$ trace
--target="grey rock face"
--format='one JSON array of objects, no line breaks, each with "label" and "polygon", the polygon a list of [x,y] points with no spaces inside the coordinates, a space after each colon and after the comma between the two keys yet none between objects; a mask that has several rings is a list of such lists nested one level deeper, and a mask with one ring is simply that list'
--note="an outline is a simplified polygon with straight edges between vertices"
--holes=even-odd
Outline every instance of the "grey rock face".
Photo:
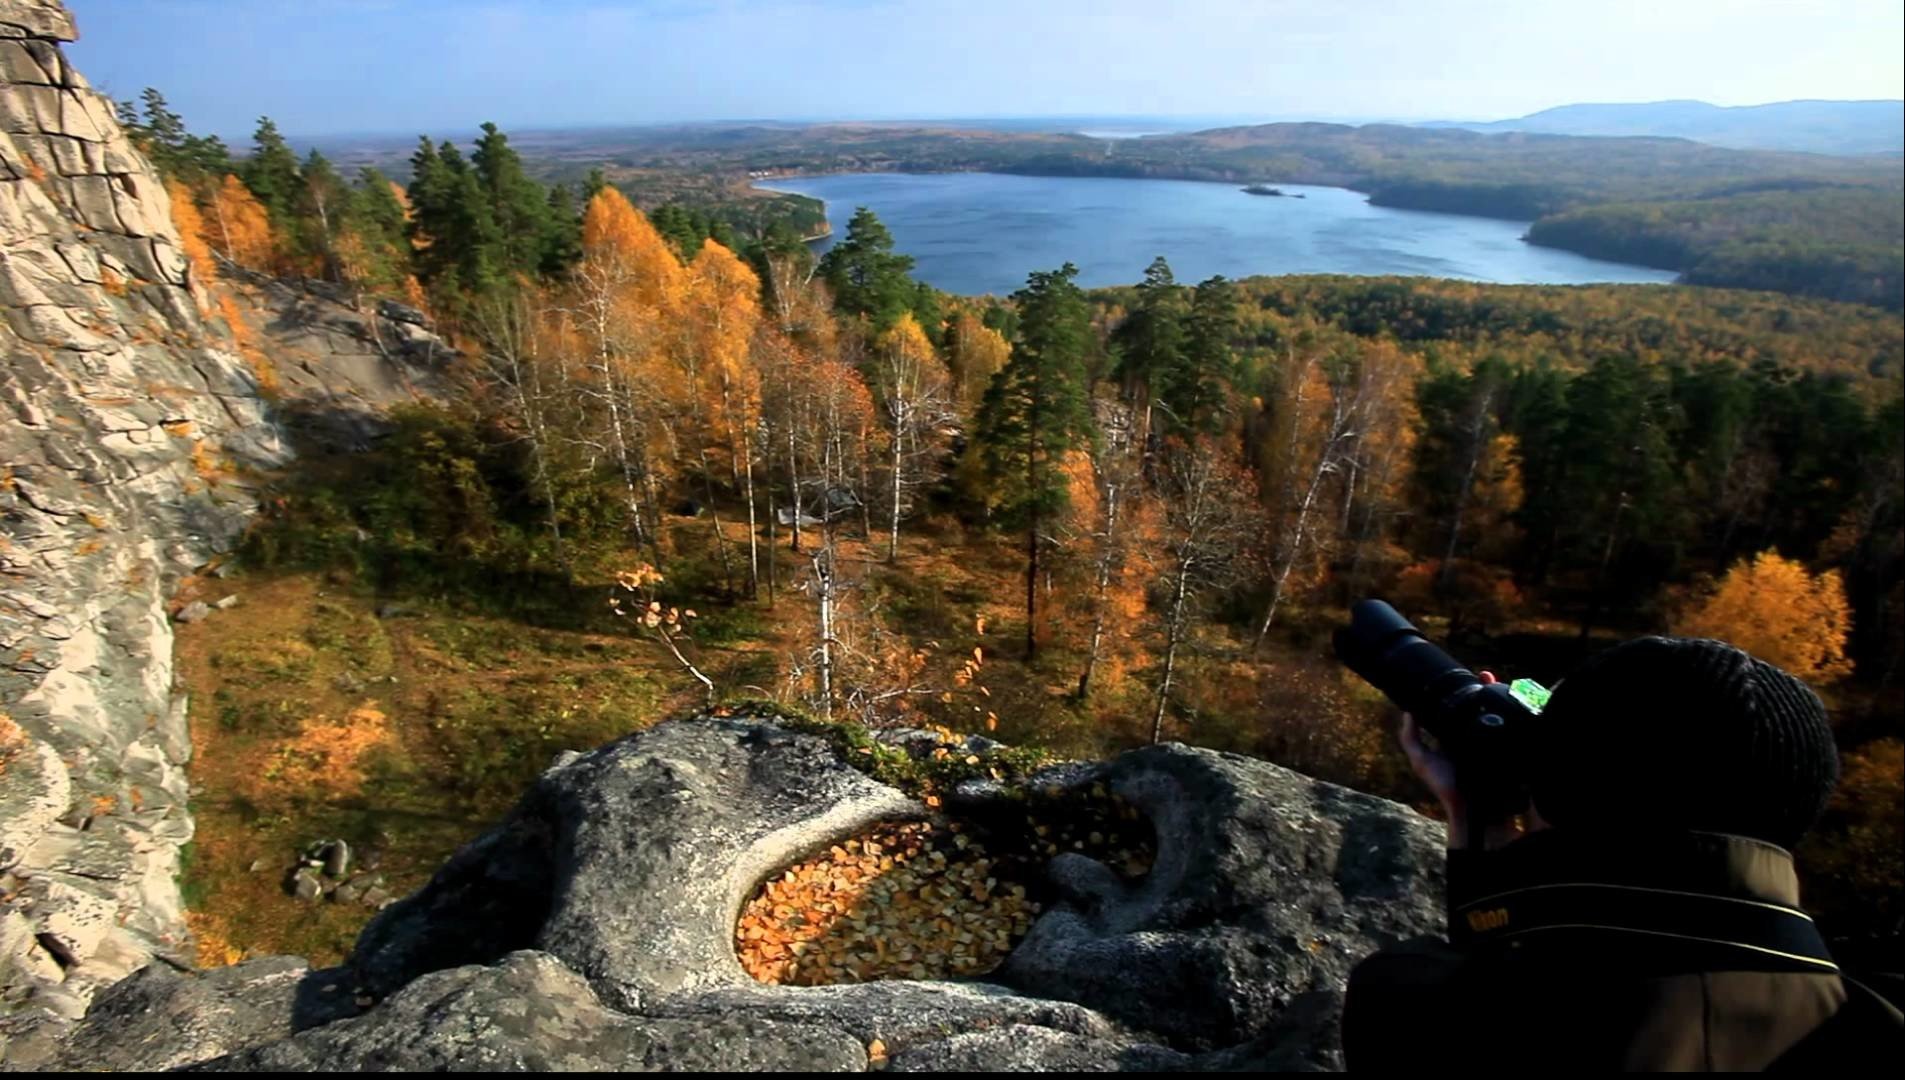
[{"label": "grey rock face", "polygon": [[351,959],[365,985],[382,994],[433,968],[492,960],[509,950],[533,947],[550,953],[587,977],[609,1004],[623,1008],[701,987],[752,985],[733,955],[733,923],[751,890],[769,873],[878,820],[918,816],[925,808],[840,762],[823,741],[740,719],[665,723],[547,771],[506,822],[454,856],[423,890],[386,910],[365,930]]},{"label": "grey rock face", "polygon": [[514,952],[492,967],[470,966],[432,973],[416,980],[368,1015],[329,1024],[271,1044],[209,1061],[202,1071],[478,1070],[485,1071],[712,1071],[757,1072],[861,1070],[867,1066],[866,1047],[841,1030],[735,1014],[687,1020],[630,1016],[604,1008],[585,980],[545,953]]},{"label": "grey rock face", "polygon": [[1141,810],[1155,826],[1157,859],[1149,875],[1133,888],[1087,858],[1061,855],[1050,869],[1072,902],[1046,914],[1009,958],[1002,973],[1006,982],[1026,992],[1080,1002],[1194,1045],[1228,1046],[1266,1031],[1289,1001],[1311,990],[1342,987],[1351,965],[1384,944],[1442,930],[1444,883],[1442,827],[1391,803],[1253,759],[1167,744],[1128,753],[1073,782],[1103,781]]},{"label": "grey rock face", "polygon": [[[0,1014],[20,1005],[64,1015],[81,1011],[93,994],[158,955],[190,951],[176,883],[179,847],[193,836],[183,764],[189,756],[185,698],[173,690],[171,598],[183,576],[205,565],[236,538],[255,508],[254,475],[290,457],[282,431],[347,432],[352,446],[380,428],[377,409],[431,394],[448,352],[423,326],[360,313],[344,303],[290,286],[262,286],[256,361],[277,371],[285,397],[268,407],[257,374],[221,324],[204,316],[214,297],[182,256],[165,187],[117,125],[112,108],[63,57],[60,44],[76,35],[71,17],[56,0],[0,0],[0,463],[0,711],[25,729],[31,766],[0,772],[0,886],[19,897],[15,912],[73,952],[68,964],[35,945],[0,951]],[[54,924],[93,919],[103,909],[98,940],[76,943]],[[178,617],[190,623],[213,609],[195,600]]]},{"label": "grey rock face", "polygon": [[292,957],[265,957],[200,974],[181,972],[163,964],[153,964],[98,995],[85,1019],[79,1023],[45,1067],[77,1071],[159,1071],[200,1062],[293,1035],[297,1030],[353,1015],[358,1011],[340,972],[312,972],[303,960]]},{"label": "grey rock face", "polygon": [[0,390],[0,580],[0,709],[26,731],[31,767],[0,772],[0,802],[9,812],[0,828],[0,884],[35,933],[0,960],[0,1012],[18,1003],[66,1016],[83,1010],[95,991],[187,941],[176,884],[178,847],[192,836],[182,764],[189,754],[183,699],[173,696],[168,598],[179,579],[235,537],[254,504],[246,484],[222,467],[272,464],[285,456],[248,368],[220,331],[199,316],[203,293],[181,257],[164,187],[122,134],[108,105],[63,58],[59,43],[75,35],[70,15],[51,0],[0,0]]}]

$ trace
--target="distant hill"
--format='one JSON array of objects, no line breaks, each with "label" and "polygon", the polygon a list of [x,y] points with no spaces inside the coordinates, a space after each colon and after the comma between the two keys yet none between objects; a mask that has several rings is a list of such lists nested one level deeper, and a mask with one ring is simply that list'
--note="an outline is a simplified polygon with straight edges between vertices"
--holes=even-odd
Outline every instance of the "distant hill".
[{"label": "distant hill", "polygon": [[1751,106],[1723,107],[1691,99],[1629,104],[1574,104],[1548,109],[1516,119],[1488,122],[1439,121],[1421,125],[1427,127],[1452,127],[1484,132],[1514,131],[1585,136],[1658,136],[1686,138],[1721,146],[1837,154],[1897,153],[1905,149],[1905,100],[1838,101],[1798,100]]}]

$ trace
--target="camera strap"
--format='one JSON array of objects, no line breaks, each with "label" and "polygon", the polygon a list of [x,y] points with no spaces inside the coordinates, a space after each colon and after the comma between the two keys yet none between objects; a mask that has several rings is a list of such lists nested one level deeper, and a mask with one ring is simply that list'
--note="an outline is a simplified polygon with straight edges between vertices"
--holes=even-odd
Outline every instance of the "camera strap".
[{"label": "camera strap", "polygon": [[1462,904],[1452,914],[1450,933],[1456,944],[1482,947],[1559,948],[1595,956],[1644,954],[1663,966],[1713,970],[1746,970],[1836,973],[1838,969],[1812,919],[1798,908],[1756,900],[1646,886],[1583,881],[1531,884],[1502,891]]}]

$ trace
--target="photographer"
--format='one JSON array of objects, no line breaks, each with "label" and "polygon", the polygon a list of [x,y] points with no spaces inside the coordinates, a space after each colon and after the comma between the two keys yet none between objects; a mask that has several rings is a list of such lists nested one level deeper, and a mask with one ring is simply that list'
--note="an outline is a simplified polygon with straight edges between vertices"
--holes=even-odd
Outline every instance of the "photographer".
[{"label": "photographer", "polygon": [[[1883,1062],[1902,1048],[1900,1012],[1876,993],[1841,973],[1800,904],[1791,850],[1824,809],[1837,778],[1837,756],[1823,704],[1799,679],[1718,641],[1644,638],[1601,652],[1568,677],[1527,722],[1516,752],[1520,806],[1494,801],[1495,811],[1478,815],[1467,786],[1458,782],[1464,759],[1425,746],[1417,718],[1405,715],[1402,741],[1413,767],[1447,811],[1449,942],[1420,940],[1385,949],[1360,963],[1351,977],[1342,1029],[1350,1069],[1419,1069],[1424,1066],[1655,1070],[1811,1069]],[[1479,682],[1492,693],[1497,680],[1483,672]]]}]

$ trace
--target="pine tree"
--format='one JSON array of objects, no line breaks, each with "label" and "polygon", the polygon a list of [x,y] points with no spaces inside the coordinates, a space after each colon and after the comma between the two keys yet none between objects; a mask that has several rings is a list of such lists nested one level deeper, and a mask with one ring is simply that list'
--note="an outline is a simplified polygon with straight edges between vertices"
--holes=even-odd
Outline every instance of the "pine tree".
[{"label": "pine tree", "polygon": [[1189,312],[1185,315],[1181,361],[1167,382],[1165,401],[1170,413],[1186,431],[1209,433],[1221,428],[1236,370],[1236,361],[1230,344],[1238,329],[1236,288],[1223,276],[1214,276],[1194,287]]},{"label": "pine tree", "polygon": [[1036,656],[1036,597],[1041,549],[1047,542],[1041,528],[1064,508],[1068,496],[1065,477],[1056,466],[1065,453],[1082,445],[1091,432],[1083,364],[1091,325],[1088,305],[1075,280],[1078,268],[1067,262],[1060,270],[1030,274],[1026,287],[1012,296],[1019,313],[1018,332],[1010,359],[988,389],[979,417],[978,444],[986,472],[994,484],[1004,522],[1026,528],[1027,659]]},{"label": "pine tree", "polygon": [[549,244],[549,206],[543,188],[525,174],[519,155],[508,144],[507,138],[494,123],[485,123],[470,160],[497,235],[496,265],[499,272],[510,275],[531,275],[541,270]]},{"label": "pine tree", "polygon": [[565,272],[581,258],[581,215],[570,188],[563,184],[555,184],[548,191],[546,211],[546,228],[544,233],[539,267],[542,274],[553,278]]},{"label": "pine tree", "polygon": [[858,207],[849,222],[845,237],[822,257],[818,271],[833,292],[836,309],[846,315],[866,317],[877,332],[891,327],[904,313],[918,305],[921,299],[908,275],[913,266],[912,257],[895,253],[892,235],[869,208]]},{"label": "pine tree", "polygon": [[186,134],[182,118],[170,109],[162,93],[154,87],[146,87],[142,95],[145,120],[140,129],[148,144],[148,154],[163,171],[170,171],[178,165]]},{"label": "pine tree", "polygon": [[1123,386],[1126,398],[1138,408],[1141,424],[1140,438],[1146,438],[1152,426],[1151,416],[1183,362],[1185,307],[1182,288],[1177,284],[1167,261],[1160,255],[1147,267],[1131,311],[1111,335],[1118,358],[1114,373]]},{"label": "pine tree", "polygon": [[241,177],[269,214],[274,228],[280,235],[291,235],[295,230],[295,217],[301,182],[298,159],[269,117],[261,117],[254,135],[254,152],[241,169]]},{"label": "pine tree", "polygon": [[426,137],[412,158],[413,180],[409,190],[413,208],[411,235],[417,251],[416,266],[418,279],[431,291],[441,312],[455,318],[466,314],[474,300],[503,280],[499,233],[488,201],[477,177],[453,142],[446,140],[433,146]]}]

